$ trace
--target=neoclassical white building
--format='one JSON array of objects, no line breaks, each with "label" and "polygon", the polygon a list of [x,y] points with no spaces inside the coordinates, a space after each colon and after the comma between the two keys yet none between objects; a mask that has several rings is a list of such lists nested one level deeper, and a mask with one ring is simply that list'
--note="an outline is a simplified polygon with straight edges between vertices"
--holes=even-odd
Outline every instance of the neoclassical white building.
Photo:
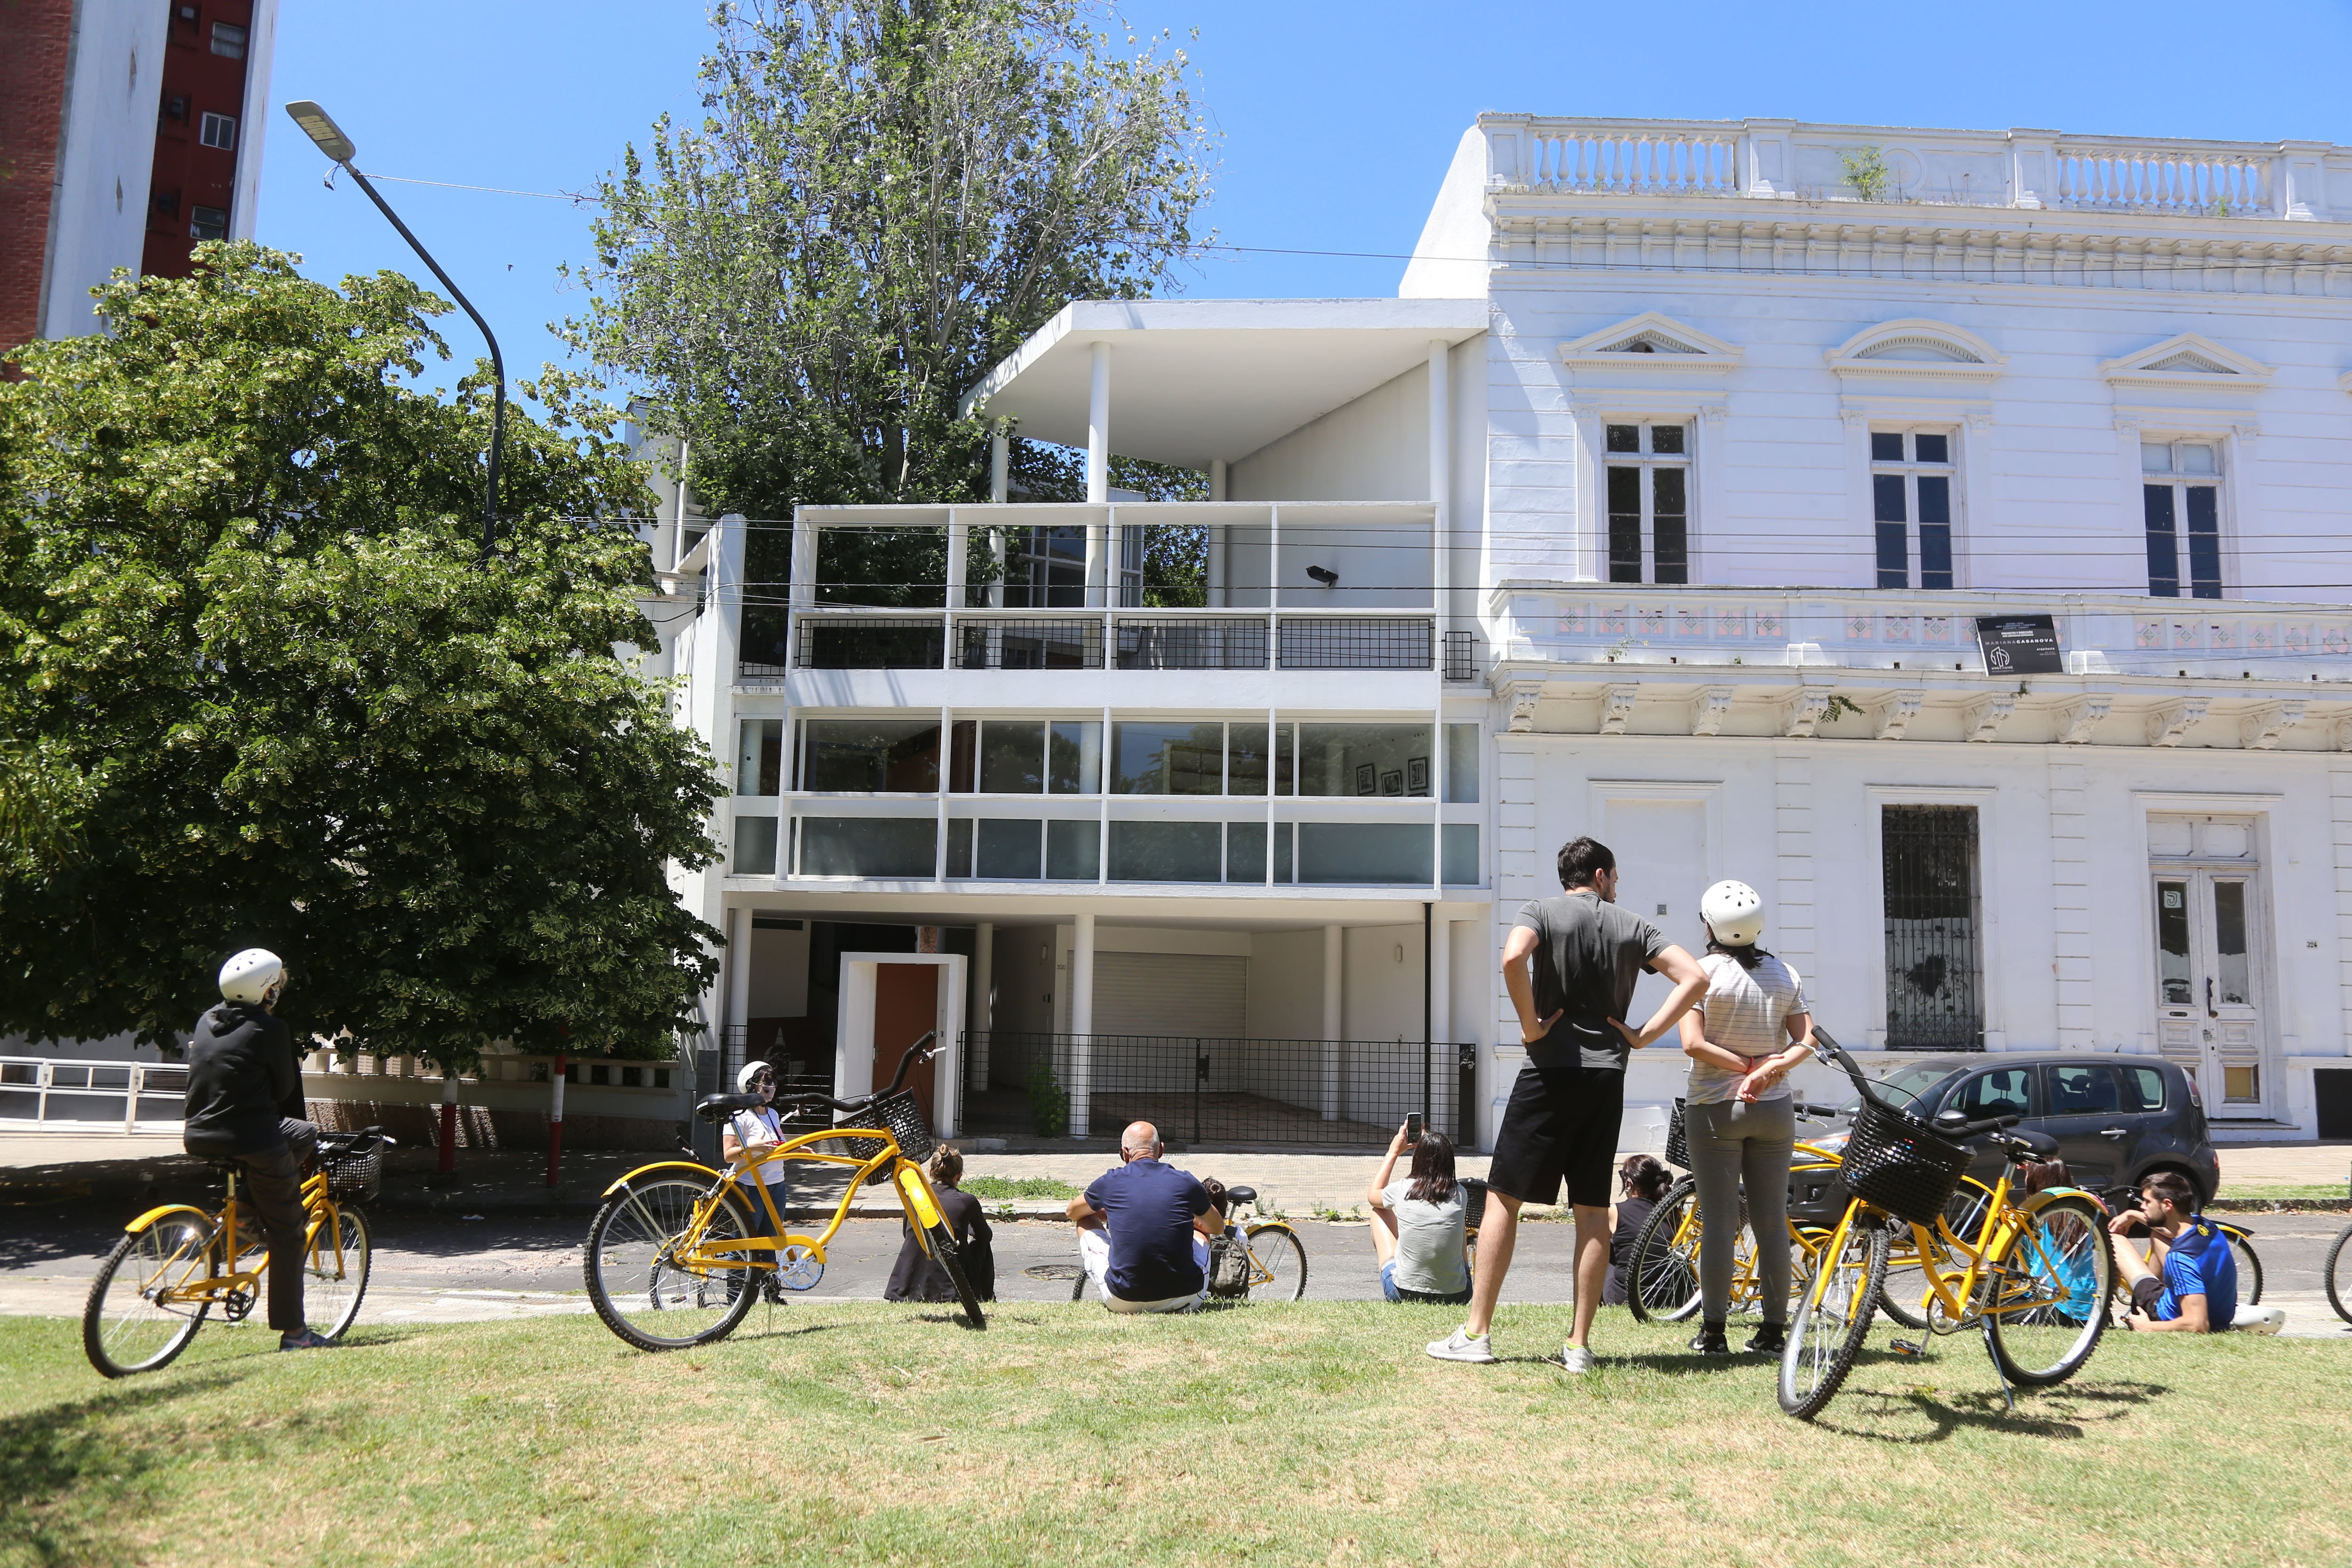
[{"label": "neoclassical white building", "polygon": [[[1748,121],[1617,121],[1486,115],[1464,136],[1396,299],[1074,303],[971,392],[976,413],[1088,451],[1087,502],[805,511],[795,521],[789,635],[755,663],[740,647],[747,531],[677,510],[648,535],[668,594],[658,667],[688,678],[683,713],[730,764],[727,864],[679,886],[731,942],[709,1014],[730,1061],[758,1051],[853,1089],[921,1022],[960,1041],[930,1090],[939,1117],[968,1132],[1086,1134],[1148,1112],[1180,1138],[1361,1142],[1414,1106],[1481,1142],[1522,1058],[1494,955],[1520,903],[1553,890],[1557,847],[1589,832],[1617,850],[1626,901],[1696,948],[1699,891],[1737,876],[1770,900],[1769,945],[1804,973],[1822,1023],[1867,1053],[2099,1049],[2165,1054],[2193,1069],[2221,1137],[2352,1134],[2352,151],[2315,143],[2246,144]],[[926,531],[947,545],[934,589],[887,606],[833,568],[827,541],[866,530]],[[1207,471],[1212,500],[1144,503],[1108,488],[1113,452]],[[1663,1107],[1683,1070],[1669,1044],[1636,1059],[1628,1100]],[[1204,587],[1163,588],[1154,561],[1201,564]]]}]

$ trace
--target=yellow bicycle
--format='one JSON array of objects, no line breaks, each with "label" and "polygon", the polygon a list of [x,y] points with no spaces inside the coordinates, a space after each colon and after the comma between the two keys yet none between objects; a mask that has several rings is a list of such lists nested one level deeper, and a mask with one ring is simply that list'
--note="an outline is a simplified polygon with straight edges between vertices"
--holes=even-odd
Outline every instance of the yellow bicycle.
[{"label": "yellow bicycle", "polygon": [[[1633,1242],[1628,1268],[1628,1307],[1636,1321],[1682,1321],[1700,1310],[1699,1253],[1704,1228],[1696,1196],[1696,1178],[1685,1173],[1660,1199]],[[1736,1241],[1731,1311],[1748,1312],[1761,1305],[1752,1236],[1742,1203],[1742,1225]],[[1790,1174],[1792,1186],[1802,1177],[1835,1172],[1839,1158],[1832,1151],[1801,1140],[1793,1147]],[[1792,1278],[1828,1234],[1825,1228],[1803,1226],[1792,1218],[1788,1224],[1792,1250]],[[1681,1101],[1677,1101],[1668,1141],[1667,1162],[1688,1170]],[[1800,1102],[1794,1106],[1799,1116],[1820,1120],[1835,1114],[1833,1108]]]},{"label": "yellow bicycle", "polygon": [[[889,1182],[924,1250],[944,1268],[971,1327],[985,1328],[985,1314],[961,1266],[958,1248],[921,1164],[936,1146],[919,1100],[903,1088],[908,1071],[939,1049],[935,1031],[908,1049],[888,1089],[851,1101],[811,1094],[780,1099],[775,1105],[833,1110],[851,1120],[783,1142],[767,1153],[719,1171],[689,1160],[659,1162],[633,1171],[607,1189],[591,1226],[583,1257],[585,1286],[596,1314],[617,1337],[644,1351],[664,1351],[715,1342],[733,1331],[765,1289],[813,1288],[823,1273],[826,1253],[861,1186]],[[855,1173],[829,1223],[817,1237],[787,1233],[770,1188],[755,1173],[777,1162],[848,1167]],[[696,1115],[712,1123],[764,1103],[757,1095],[709,1095],[697,1104]]]},{"label": "yellow bicycle", "polygon": [[[1844,1048],[1823,1041],[1821,1048],[1852,1078],[1863,1099],[1843,1157],[1843,1176],[1853,1195],[1827,1239],[1815,1254],[1795,1310],[1779,1378],[1779,1401],[1787,1413],[1808,1420],[1829,1404],[1857,1358],[1885,1289],[1892,1229],[1908,1230],[1927,1291],[1921,1310],[1932,1335],[1977,1325],[2004,1384],[2044,1386],[2063,1382],[2086,1363],[2105,1331],[2116,1272],[2102,1208],[2087,1194],[2064,1188],[2019,1196],[2011,1177],[2015,1166],[2056,1153],[2055,1142],[2037,1132],[2009,1132],[2021,1119],[2013,1114],[1973,1121],[1953,1110],[1924,1121],[1880,1099]],[[1972,1154],[1962,1141],[1984,1134],[2009,1162],[1990,1193],[1973,1237],[1959,1234],[1948,1211]]]},{"label": "yellow bicycle", "polygon": [[[243,1321],[259,1300],[268,1262],[264,1238],[236,1194],[240,1168],[232,1162],[209,1161],[226,1179],[226,1197],[217,1212],[181,1204],[158,1206],[132,1220],[93,1280],[81,1321],[84,1350],[93,1367],[109,1379],[163,1368],[185,1349],[215,1305],[228,1321]],[[380,1126],[355,1132],[326,1132],[320,1136],[320,1169],[305,1180],[300,1193],[307,1212],[304,1305],[308,1327],[324,1339],[338,1339],[356,1318],[365,1293],[372,1257],[368,1222],[353,1200],[373,1196],[380,1182],[381,1150],[394,1143]]]}]

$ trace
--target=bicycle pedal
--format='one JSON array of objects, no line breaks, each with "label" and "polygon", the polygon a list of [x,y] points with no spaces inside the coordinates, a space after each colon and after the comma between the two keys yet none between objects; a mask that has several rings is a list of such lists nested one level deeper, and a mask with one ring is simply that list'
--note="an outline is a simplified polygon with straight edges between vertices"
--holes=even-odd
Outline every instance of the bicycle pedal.
[{"label": "bicycle pedal", "polygon": [[1927,1352],[1924,1344],[1899,1339],[1890,1342],[1890,1348],[1895,1353],[1916,1358],[1924,1358]]}]

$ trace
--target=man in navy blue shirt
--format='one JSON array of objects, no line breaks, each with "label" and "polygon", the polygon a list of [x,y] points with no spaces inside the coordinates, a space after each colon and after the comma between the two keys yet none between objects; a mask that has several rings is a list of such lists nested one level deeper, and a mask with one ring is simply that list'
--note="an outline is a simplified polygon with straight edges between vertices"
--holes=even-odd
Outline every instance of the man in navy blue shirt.
[{"label": "man in navy blue shirt", "polygon": [[[2196,1213],[2199,1195],[2185,1177],[2168,1171],[2154,1173],[2142,1181],[2139,1209],[2121,1212],[2109,1226],[2117,1239],[2114,1255],[2134,1302],[2126,1321],[2135,1331],[2206,1332],[2230,1329],[2237,1315],[2238,1270],[2225,1237]],[[2150,1257],[2145,1261],[2123,1237],[2142,1224],[2150,1234]]]},{"label": "man in navy blue shirt", "polygon": [[1206,1237],[1222,1232],[1225,1223],[1202,1184],[1189,1173],[1160,1163],[1165,1145],[1151,1122],[1130,1123],[1121,1136],[1121,1164],[1106,1173],[1068,1206],[1068,1216],[1077,1228],[1081,1258],[1108,1310],[1122,1313],[1184,1311],[1199,1307],[1206,1295]]}]

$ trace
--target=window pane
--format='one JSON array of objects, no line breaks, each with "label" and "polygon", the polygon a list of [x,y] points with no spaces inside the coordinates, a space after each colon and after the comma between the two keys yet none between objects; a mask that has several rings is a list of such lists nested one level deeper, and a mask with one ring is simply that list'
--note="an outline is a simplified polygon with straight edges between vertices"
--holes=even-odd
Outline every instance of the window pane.
[{"label": "window pane", "polygon": [[775,796],[781,790],[782,721],[779,719],[742,721],[740,729],[740,742],[737,767],[735,794],[746,796]]},{"label": "window pane", "polygon": [[2179,587],[2173,491],[2170,485],[2145,485],[2143,489],[2150,595],[2157,596],[2178,597]]},{"label": "window pane", "polygon": [[969,878],[971,874],[974,835],[974,822],[967,817],[949,820],[947,826],[948,837],[945,875],[950,878]]},{"label": "window pane", "polygon": [[2143,472],[2151,473],[2168,473],[2171,469],[2171,447],[2169,443],[2143,442],[2141,448]]},{"label": "window pane", "polygon": [[1263,883],[1265,879],[1266,825],[1262,822],[1236,822],[1226,825],[1226,881],[1233,883]]},{"label": "window pane", "polygon": [[1685,428],[1680,426],[1656,426],[1651,427],[1652,452],[1655,454],[1677,455],[1685,453]]},{"label": "window pane", "polygon": [[937,721],[886,720],[808,721],[804,730],[803,788],[821,791],[892,792],[935,792],[939,787],[939,725]]},{"label": "window pane", "polygon": [[1924,524],[1948,524],[1951,521],[1949,503],[1950,480],[1945,476],[1920,475],[1916,479],[1918,521]]},{"label": "window pane", "polygon": [[2042,1070],[2047,1104],[2046,1115],[2054,1116],[2113,1113],[2120,1110],[2116,1074],[2111,1068],[2099,1064],[2070,1065],[2046,1065]]},{"label": "window pane", "polygon": [[1109,824],[1110,877],[1113,880],[1141,881],[1216,882],[1221,879],[1222,824],[1214,822],[1144,822],[1115,820]]},{"label": "window pane", "polygon": [[1295,794],[1296,739],[1296,725],[1283,724],[1277,730],[1277,746],[1275,768],[1275,793],[1281,797]]},{"label": "window pane", "polygon": [[2237,881],[2218,881],[2213,884],[2215,944],[2217,955],[2218,998],[2221,1003],[2240,1005],[2251,1005],[2245,893],[2245,883]]},{"label": "window pane", "polygon": [[1872,431],[1870,435],[1871,458],[1874,462],[1900,462],[1903,458],[1903,437],[1900,432]]},{"label": "window pane", "polygon": [[1607,469],[1609,526],[1610,581],[1638,583],[1643,581],[1641,516],[1641,469],[1614,466]]},{"label": "window pane", "polygon": [[1905,522],[1908,517],[1906,500],[1904,476],[1898,475],[1873,475],[1874,511],[1874,521],[1882,522]]},{"label": "window pane", "polygon": [[2022,1067],[2004,1068],[1977,1075],[1964,1081],[1944,1109],[1958,1108],[1972,1120],[2009,1114],[2025,1115],[2032,1114],[2031,1069]]},{"label": "window pane", "polygon": [[1444,728],[1446,780],[1445,798],[1448,803],[1473,804],[1479,800],[1479,771],[1483,726],[1475,723],[1462,724],[1448,723]]},{"label": "window pane", "polygon": [[1128,795],[1216,795],[1222,792],[1223,724],[1119,723],[1115,724],[1110,793]]},{"label": "window pane", "polygon": [[1302,751],[1299,773],[1299,794],[1306,796],[1427,796],[1432,732],[1428,725],[1370,725],[1301,724]]},{"label": "window pane", "polygon": [[778,834],[778,819],[775,816],[737,816],[734,825],[734,839],[730,875],[774,875]]},{"label": "window pane", "polygon": [[2165,1079],[2160,1070],[2151,1068],[2126,1068],[2121,1073],[2126,1110],[2135,1111],[2158,1111],[2165,1109]]},{"label": "window pane", "polygon": [[1262,796],[1266,793],[1268,725],[1263,723],[1233,723],[1228,726],[1228,770],[1227,793],[1234,795]]},{"label": "window pane", "polygon": [[2218,490],[2211,486],[2189,486],[2186,490],[2189,555],[2193,597],[2217,599],[2221,597],[2221,574],[2218,531]]},{"label": "window pane", "polygon": [[1433,842],[1428,824],[1363,824],[1303,823],[1298,825],[1298,881],[1303,884],[1425,884],[1431,880]]},{"label": "window pane", "polygon": [[1686,469],[1662,467],[1652,471],[1653,502],[1653,582],[1659,584],[1682,584],[1687,581],[1686,514]]},{"label": "window pane", "polygon": [[1605,447],[1611,452],[1636,453],[1640,451],[1640,426],[1629,425],[1610,425],[1605,427]]},{"label": "window pane", "polygon": [[1442,827],[1442,851],[1443,882],[1454,886],[1476,886],[1482,880],[1479,850],[1479,826],[1475,824],[1444,824]]},{"label": "window pane", "polygon": [[1950,531],[1948,527],[1923,522],[1919,528],[1920,588],[1949,590],[1953,585]]},{"label": "window pane", "polygon": [[980,756],[980,789],[986,793],[1035,794],[1044,792],[1045,721],[1002,721],[991,720],[984,722]]},{"label": "window pane", "polygon": [[1915,460],[1923,463],[1943,464],[1949,462],[1948,436],[1940,433],[1924,433],[1914,436]]},{"label": "window pane", "polygon": [[2218,473],[2217,447],[2208,443],[2184,443],[2180,449],[2181,471],[2190,475],[2210,475]]},{"label": "window pane", "polygon": [[800,817],[802,874],[816,876],[850,876],[898,879],[929,879],[934,875],[938,825],[934,818],[866,817],[844,818]]},{"label": "window pane", "polygon": [[978,822],[976,875],[983,879],[1028,880],[1039,878],[1041,847],[1045,826],[1036,820],[1007,820],[983,819]]},{"label": "window pane", "polygon": [[1877,585],[1882,588],[1902,588],[1909,586],[1907,531],[1902,522],[1880,522],[1876,524]]},{"label": "window pane", "polygon": [[1100,842],[1098,824],[1092,821],[1055,820],[1046,825],[1046,879],[1093,881],[1098,877]]},{"label": "window pane", "polygon": [[2191,989],[2187,882],[2176,880],[2158,880],[2158,927],[2160,989],[2163,1002],[2168,1005],[2189,1005],[2191,1001]]},{"label": "window pane", "polygon": [[964,720],[952,722],[950,738],[949,793],[971,794],[976,787],[978,739],[980,727],[978,721]]},{"label": "window pane", "polygon": [[1294,882],[1294,849],[1296,824],[1279,822],[1276,825],[1275,842],[1275,864],[1273,880],[1277,886]]},{"label": "window pane", "polygon": [[1101,771],[1101,724],[1099,721],[1064,721],[1053,722],[1050,728],[1050,763],[1049,793],[1060,795],[1097,793]]},{"label": "window pane", "polygon": [[245,57],[247,38],[247,26],[216,21],[211,27],[210,50],[215,56],[239,60]]}]

